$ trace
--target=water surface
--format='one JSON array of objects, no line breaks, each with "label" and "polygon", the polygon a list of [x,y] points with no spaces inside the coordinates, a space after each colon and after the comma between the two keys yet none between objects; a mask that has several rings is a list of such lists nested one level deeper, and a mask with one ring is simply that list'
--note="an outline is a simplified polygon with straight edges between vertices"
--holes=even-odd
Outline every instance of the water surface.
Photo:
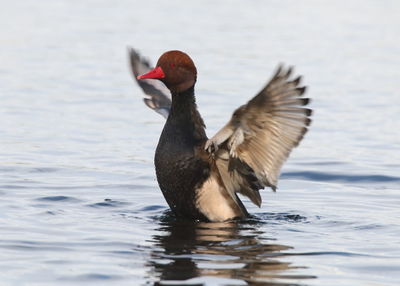
[{"label": "water surface", "polygon": [[[0,285],[245,285],[400,285],[400,137],[399,133],[400,107],[399,87],[400,67],[400,5],[395,1],[219,1],[202,1],[190,3],[186,1],[10,1],[1,8],[0,42]],[[302,74],[315,111],[311,130],[283,168],[277,192],[262,191],[263,204],[260,209],[245,202],[252,217],[244,222],[202,223],[178,220],[170,214],[155,180],[153,155],[165,119],[145,108],[141,99],[142,93],[130,77],[126,46],[138,48],[154,62],[164,50],[181,49],[191,54],[198,68],[197,101],[211,135],[227,121],[234,109],[245,102],[260,89],[280,62],[295,65],[297,73]]]}]

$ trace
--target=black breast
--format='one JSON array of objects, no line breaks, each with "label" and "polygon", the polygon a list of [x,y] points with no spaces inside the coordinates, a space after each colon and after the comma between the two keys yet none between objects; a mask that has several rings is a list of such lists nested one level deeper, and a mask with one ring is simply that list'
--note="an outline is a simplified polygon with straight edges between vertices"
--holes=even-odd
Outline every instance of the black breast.
[{"label": "black breast", "polygon": [[207,219],[198,210],[195,204],[196,200],[196,189],[199,188],[210,175],[210,167],[209,162],[196,155],[195,150],[201,148],[202,144],[207,140],[204,123],[199,113],[198,113],[194,95],[194,86],[183,93],[177,94],[172,93],[172,101],[171,110],[159,140],[155,156],[155,163],[157,179],[160,187],[167,202],[172,210],[176,215],[194,219]]},{"label": "black breast", "polygon": [[194,129],[188,122],[176,121],[169,118],[165,125],[158,144],[155,156],[155,163],[157,179],[164,196],[172,211],[178,216],[197,219],[206,219],[197,209],[195,205],[196,197],[195,190],[203,184],[210,174],[210,168],[209,163],[195,154],[195,150],[202,142],[206,138],[196,138],[196,136],[192,136]]}]

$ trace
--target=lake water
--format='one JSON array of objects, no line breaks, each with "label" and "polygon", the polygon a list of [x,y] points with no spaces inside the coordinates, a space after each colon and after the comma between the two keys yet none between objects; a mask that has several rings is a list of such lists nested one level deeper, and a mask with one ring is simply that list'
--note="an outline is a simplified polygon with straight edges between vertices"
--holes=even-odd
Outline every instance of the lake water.
[{"label": "lake water", "polygon": [[[3,1],[0,20],[0,285],[400,285],[400,5],[398,1],[142,1],[28,1]],[[197,100],[210,136],[226,122],[234,109],[248,100],[260,89],[280,62],[295,65],[297,73],[302,74],[315,111],[310,131],[283,168],[277,192],[262,191],[263,204],[260,209],[245,201],[252,218],[242,222],[216,223],[198,223],[176,220],[169,212],[155,179],[153,155],[165,119],[143,106],[141,91],[132,80],[127,59],[126,46],[134,46],[155,63],[161,53],[170,49],[180,49],[190,53],[198,68]]]}]

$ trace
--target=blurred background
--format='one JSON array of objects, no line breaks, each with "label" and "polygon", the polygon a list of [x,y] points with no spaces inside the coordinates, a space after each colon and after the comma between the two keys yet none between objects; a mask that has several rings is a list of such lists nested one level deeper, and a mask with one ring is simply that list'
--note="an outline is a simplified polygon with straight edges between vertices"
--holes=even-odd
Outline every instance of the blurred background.
[{"label": "blurred background", "polygon": [[[96,283],[110,284],[161,285],[166,281],[179,281],[183,285],[273,285],[277,283],[294,285],[398,285],[400,269],[399,235],[400,169],[400,98],[399,94],[400,62],[400,4],[396,1],[196,1],[27,1],[3,1],[0,13],[0,198],[0,280],[6,285],[30,285]],[[228,234],[219,232],[221,225],[200,226],[212,233],[198,239],[198,225],[174,225],[155,179],[153,155],[165,119],[143,105],[141,91],[133,80],[128,63],[127,46],[135,48],[154,63],[163,52],[172,49],[181,49],[191,56],[198,68],[197,101],[210,137],[229,119],[233,110],[256,94],[267,81],[279,63],[294,65],[297,73],[302,75],[315,111],[310,131],[283,168],[278,193],[264,190],[261,210],[246,203],[256,222],[221,226],[232,230]],[[236,253],[231,250],[245,244],[250,245],[250,252]],[[271,256],[282,256],[274,269],[268,268]],[[182,232],[192,234],[188,237],[176,238]],[[168,271],[186,274],[171,277]],[[225,250],[211,251],[217,245]],[[272,242],[276,247],[265,249]]]}]

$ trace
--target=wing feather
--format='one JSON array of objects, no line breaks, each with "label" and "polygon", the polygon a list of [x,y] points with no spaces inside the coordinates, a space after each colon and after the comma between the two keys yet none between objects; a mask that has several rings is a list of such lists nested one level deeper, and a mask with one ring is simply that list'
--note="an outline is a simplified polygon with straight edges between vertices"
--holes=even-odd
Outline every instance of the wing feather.
[{"label": "wing feather", "polygon": [[246,104],[237,109],[228,123],[214,136],[207,141],[205,147],[208,151],[213,152],[218,169],[225,185],[232,196],[236,193],[241,193],[247,196],[257,205],[261,205],[261,199],[258,190],[268,186],[275,190],[282,165],[286,160],[293,148],[297,146],[307,131],[311,121],[312,110],[304,106],[309,105],[310,99],[302,97],[307,88],[299,85],[303,77],[299,76],[294,79],[290,79],[293,72],[293,67],[286,68],[281,65],[266,86]]},{"label": "wing feather", "polygon": [[143,100],[148,107],[154,110],[166,118],[168,117],[170,109],[171,103],[171,97],[170,92],[166,86],[160,81],[152,80],[147,79],[137,80],[137,76],[149,72],[153,68],[149,62],[141,56],[136,50],[132,48],[128,48],[129,55],[131,68],[133,74],[136,81],[143,91],[148,97],[143,98]]}]

